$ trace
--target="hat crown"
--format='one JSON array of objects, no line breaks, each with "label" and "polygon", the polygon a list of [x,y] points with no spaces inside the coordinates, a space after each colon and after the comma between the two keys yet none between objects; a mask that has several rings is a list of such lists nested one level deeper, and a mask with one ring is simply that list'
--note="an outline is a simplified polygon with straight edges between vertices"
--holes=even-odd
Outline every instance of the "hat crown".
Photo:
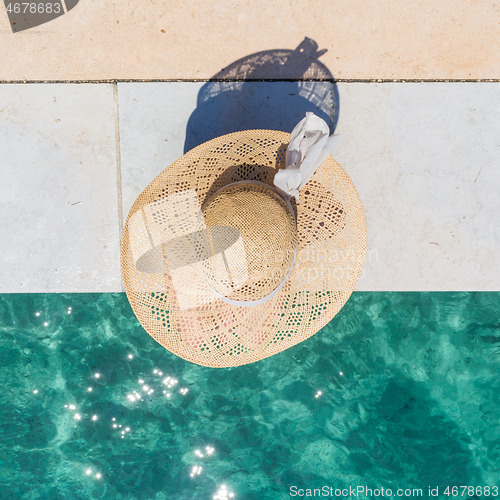
[{"label": "hat crown", "polygon": [[296,220],[291,206],[271,187],[262,183],[242,181],[225,187],[218,191],[202,208],[203,217],[198,223],[194,241],[195,254],[199,269],[206,282],[216,293],[230,301],[245,303],[265,300],[285,282],[294,262],[297,245],[297,235]]}]

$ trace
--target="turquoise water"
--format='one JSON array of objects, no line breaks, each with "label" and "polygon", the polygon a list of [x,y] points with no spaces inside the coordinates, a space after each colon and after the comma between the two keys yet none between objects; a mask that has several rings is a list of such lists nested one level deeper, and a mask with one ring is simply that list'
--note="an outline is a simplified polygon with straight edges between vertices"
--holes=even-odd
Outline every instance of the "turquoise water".
[{"label": "turquoise water", "polygon": [[500,293],[373,293],[355,293],[334,320],[311,339],[272,358],[244,367],[217,370],[196,366],[176,357],[155,343],[138,324],[124,294],[0,295],[0,399],[2,435],[0,446],[0,498],[206,499],[215,497],[245,499],[290,498],[290,487],[305,488],[323,487],[418,488],[438,487],[441,498],[447,485],[500,485],[499,310]]}]

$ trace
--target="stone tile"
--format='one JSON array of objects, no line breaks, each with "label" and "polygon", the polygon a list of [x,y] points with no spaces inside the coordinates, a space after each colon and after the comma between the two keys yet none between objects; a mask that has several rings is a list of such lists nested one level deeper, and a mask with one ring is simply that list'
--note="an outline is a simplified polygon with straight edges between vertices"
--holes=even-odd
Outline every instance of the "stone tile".
[{"label": "stone tile", "polygon": [[[209,79],[222,69],[251,54],[280,49],[294,50],[306,35],[317,42],[319,49],[328,49],[321,59],[336,78],[353,79],[473,79],[498,78],[500,73],[500,54],[498,50],[500,4],[491,0],[481,1],[425,0],[418,2],[403,0],[396,2],[376,0],[318,0],[305,8],[303,3],[291,3],[287,0],[259,0],[249,3],[221,0],[215,3],[204,0],[194,0],[188,3],[163,2],[159,0],[127,2],[112,0],[105,2],[81,1],[65,15],[32,29],[12,34],[7,15],[0,16],[3,56],[0,68],[0,80],[163,79]],[[283,61],[288,58],[279,53],[274,62],[264,67],[267,78],[283,78]],[[302,72],[300,62],[289,68],[292,74]]]},{"label": "stone tile", "polygon": [[[369,246],[367,262],[357,290],[498,290],[500,283],[500,235],[495,223],[500,212],[499,198],[500,176],[495,168],[499,152],[498,137],[500,130],[498,107],[500,88],[498,84],[423,83],[419,84],[378,84],[344,83],[338,85],[340,97],[340,115],[338,129],[344,136],[334,155],[352,178],[359,191],[367,215]],[[124,216],[138,195],[157,174],[189,148],[205,140],[231,131],[257,127],[290,130],[300,117],[294,115],[294,109],[306,110],[298,92],[292,92],[291,82],[252,82],[214,97],[211,87],[203,87],[198,83],[139,83],[119,85],[120,121]],[[319,87],[311,89],[309,96],[320,94],[323,90]]]},{"label": "stone tile", "polygon": [[[354,180],[366,210],[369,244],[368,260],[357,290],[497,290],[500,282],[498,217],[500,178],[494,167],[499,151],[499,84],[367,84],[339,83],[341,113],[337,129],[344,134],[335,156]],[[118,224],[113,103],[111,85],[6,85],[0,87],[0,151],[6,182],[2,183],[3,229],[11,238],[2,240],[2,292],[81,291],[120,291]],[[159,172],[193,146],[209,138],[239,129],[260,127],[290,130],[304,111],[304,89],[293,82],[249,82],[239,87],[230,82],[219,95],[205,83],[175,83],[119,84],[119,100],[124,216],[135,198]],[[325,91],[319,86],[309,89],[309,98]],[[328,109],[316,106],[316,112],[329,114]],[[337,113],[331,112],[331,124]]]},{"label": "stone tile", "polygon": [[192,82],[165,82],[161,83],[119,83],[118,90],[123,197],[123,211],[125,218],[139,193],[165,168],[185,152],[206,141],[229,132],[258,128],[291,131],[307,111],[313,111],[333,125],[337,107],[335,86],[329,82],[208,82],[204,84]]},{"label": "stone tile", "polygon": [[73,85],[38,84],[34,85],[0,85],[0,160],[4,181],[0,185],[0,202],[2,215],[1,274],[0,292],[87,292],[120,290],[118,213],[113,89],[111,85]]},{"label": "stone tile", "polygon": [[137,84],[118,84],[118,92],[120,135],[123,214],[125,219],[135,199],[158,174],[183,154],[186,129],[186,125],[192,112],[196,107],[197,95],[203,83],[148,83]]},{"label": "stone tile", "polygon": [[500,231],[498,227],[500,176],[498,168],[500,123],[500,85],[492,83],[396,83],[392,84],[339,84],[341,110],[338,129],[344,136],[335,156],[352,178],[359,192],[366,211],[369,249],[363,277],[358,284],[358,290],[500,290]]}]

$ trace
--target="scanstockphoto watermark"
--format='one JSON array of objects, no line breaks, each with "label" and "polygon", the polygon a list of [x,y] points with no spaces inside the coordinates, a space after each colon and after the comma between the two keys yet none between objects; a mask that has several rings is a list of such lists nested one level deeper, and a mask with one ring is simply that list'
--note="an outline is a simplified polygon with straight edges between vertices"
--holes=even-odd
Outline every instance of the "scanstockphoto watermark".
[{"label": "scanstockphoto watermark", "polygon": [[498,498],[500,488],[496,485],[490,486],[479,486],[459,485],[442,487],[436,486],[426,486],[422,488],[406,488],[402,487],[386,488],[382,487],[378,488],[374,488],[362,485],[339,488],[324,485],[320,488],[306,488],[295,486],[290,486],[289,493],[290,497],[321,498],[376,498],[383,497],[410,498],[414,497],[421,498],[425,497],[430,498],[436,497],[453,498],[488,497]]},{"label": "scanstockphoto watermark", "polygon": [[422,488],[396,488],[392,489],[383,487],[379,488],[373,488],[363,485],[346,487],[342,488],[337,488],[325,485],[320,488],[303,488],[296,486],[291,486],[289,491],[290,497],[321,498],[339,498],[354,497],[365,498],[390,497],[394,496],[399,497],[423,497],[427,491]]},{"label": "scanstockphoto watermark", "polygon": [[13,34],[19,32],[44,24],[65,14],[72,9],[78,4],[79,0],[33,0],[27,1],[19,0],[3,0]]}]

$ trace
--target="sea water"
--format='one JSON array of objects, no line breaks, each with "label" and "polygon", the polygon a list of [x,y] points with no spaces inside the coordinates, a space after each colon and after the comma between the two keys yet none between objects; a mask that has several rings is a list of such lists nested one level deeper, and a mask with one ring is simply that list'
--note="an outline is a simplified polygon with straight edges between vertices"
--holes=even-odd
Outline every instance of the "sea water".
[{"label": "sea water", "polygon": [[[445,499],[447,487],[500,485],[499,308],[500,293],[370,293],[354,293],[344,308],[326,327],[308,340],[271,358],[246,366],[228,369],[211,369],[188,363],[162,348],[138,324],[124,294],[29,294],[0,296],[0,464],[0,498],[210,499],[215,498],[260,499],[298,498],[331,491],[331,498],[353,498],[352,488],[369,488],[387,491],[421,489],[425,498],[431,488]],[[462,498],[473,498],[468,489]]]}]

